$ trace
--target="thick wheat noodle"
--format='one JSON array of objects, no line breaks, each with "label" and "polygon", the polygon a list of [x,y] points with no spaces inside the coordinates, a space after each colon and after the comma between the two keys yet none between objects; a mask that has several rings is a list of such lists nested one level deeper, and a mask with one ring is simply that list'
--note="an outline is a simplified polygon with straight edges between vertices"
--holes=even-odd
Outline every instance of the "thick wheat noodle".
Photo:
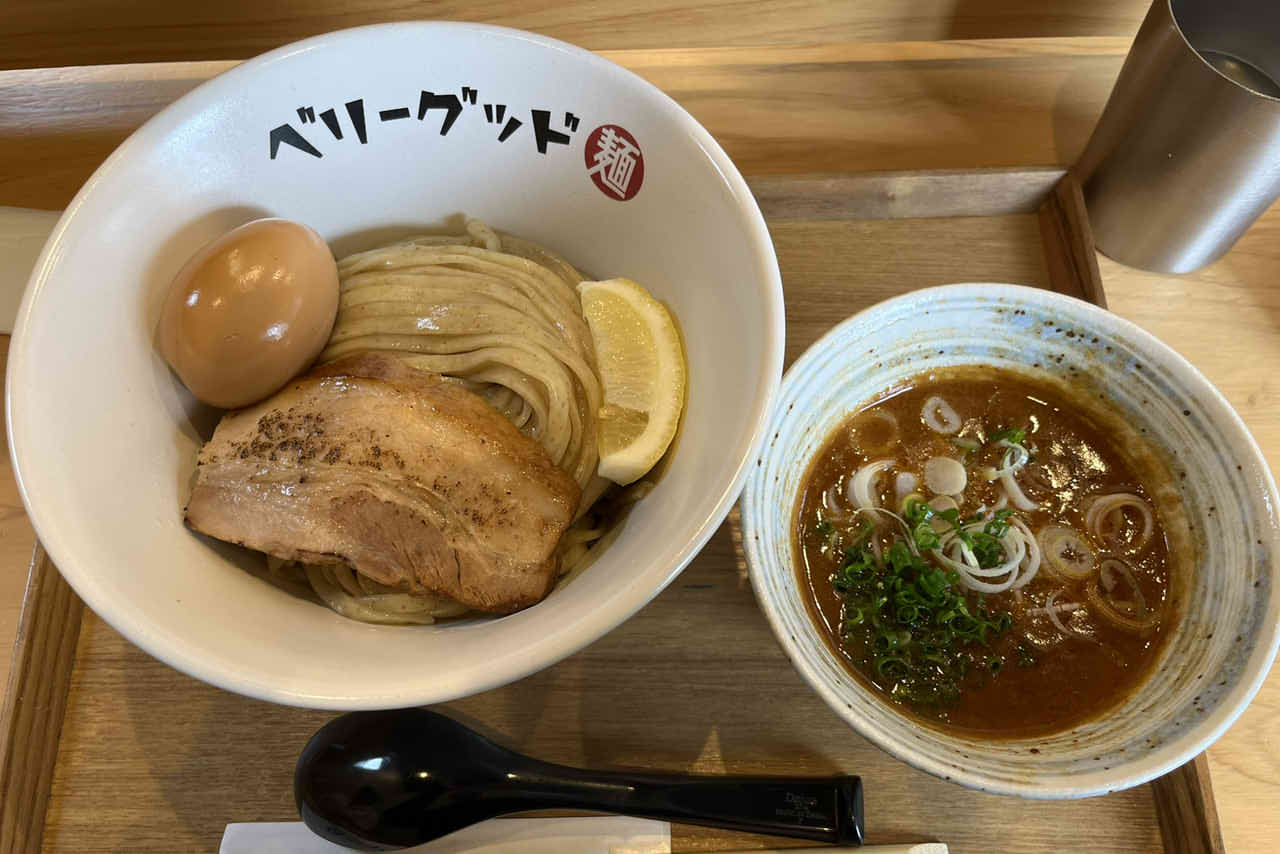
[{"label": "thick wheat noodle", "polygon": [[[568,262],[534,243],[496,232],[478,221],[469,221],[464,235],[426,235],[346,257],[339,261],[340,297],[338,317],[321,363],[362,351],[393,351],[411,365],[446,376],[478,394],[548,452],[551,458],[576,480],[583,492],[576,522],[560,541],[561,572],[566,572],[586,556],[590,544],[605,533],[587,511],[603,492],[597,471],[596,418],[603,398],[592,342],[575,287],[585,278]],[[458,616],[461,606],[449,600],[411,594],[373,582],[345,566],[294,567],[329,606],[347,616],[368,621],[426,623],[437,617]]]},{"label": "thick wheat noodle", "polygon": [[[541,318],[553,325],[555,320],[546,316],[542,306],[522,294],[496,286],[487,277],[478,277],[473,281],[457,276],[439,277],[433,293],[442,297],[447,295],[451,302],[488,300]],[[420,292],[421,277],[413,273],[395,273],[378,276],[381,281],[344,291],[339,299],[339,312],[349,311],[359,306],[385,303],[418,306],[423,303]]]},{"label": "thick wheat noodle", "polygon": [[[583,365],[576,373],[535,342],[496,334],[439,336],[435,335],[398,333],[369,335],[346,340],[326,348],[321,359],[327,361],[352,353],[373,350],[393,351],[402,354],[446,356],[492,347],[506,347],[519,352],[508,364],[541,382],[549,392],[552,417],[566,414],[572,429],[568,436],[559,435],[550,427],[538,437],[561,467],[570,472],[581,486],[594,472],[596,460],[595,417],[600,405],[600,389],[597,381],[590,382],[585,401],[576,400],[575,379],[579,389],[595,376]],[[571,447],[580,458],[576,465],[563,458],[563,452],[551,449]],[[443,374],[444,368],[432,367]]]},{"label": "thick wheat noodle", "polygon": [[[594,426],[591,410],[584,410],[577,399],[573,378],[557,368],[559,364],[549,354],[529,347],[489,347],[455,353],[421,352],[433,344],[418,336],[374,336],[345,342],[326,351],[336,358],[349,353],[370,350],[392,350],[406,356],[406,361],[422,369],[468,379],[478,371],[492,372],[496,353],[506,354],[500,365],[505,378],[502,384],[523,395],[537,413],[538,419],[526,433],[544,445],[554,462],[570,473],[582,487],[594,473],[597,461]],[[447,343],[434,342],[441,349],[447,349]]]},{"label": "thick wheat noodle", "polygon": [[[343,335],[334,337],[325,352],[325,359],[352,348],[342,346],[353,339],[373,337],[386,338],[384,348],[437,354],[448,354],[473,351],[479,346],[505,346],[541,357],[549,357],[552,361],[569,370],[584,388],[594,373],[592,366],[537,330],[528,329],[518,316],[510,318],[513,339],[506,343],[507,335],[492,329],[474,333],[451,331],[450,327],[460,325],[455,320],[437,317],[437,329],[415,331],[415,318],[411,315],[358,316],[354,317],[339,315],[339,323],[343,325]],[[599,390],[597,386],[586,394],[587,402],[598,407],[600,403]],[[483,340],[480,335],[499,336]]]},{"label": "thick wheat noodle", "polygon": [[447,375],[467,384],[468,389],[480,394],[495,394],[500,390],[486,387],[496,385],[520,399],[525,413],[521,424],[531,416],[537,419],[528,432],[530,436],[538,435],[550,419],[550,393],[546,387],[520,370],[511,367],[508,363],[519,352],[506,348],[487,348],[449,356],[433,355],[424,356],[412,355],[402,356],[403,360],[414,367]]},{"label": "thick wheat noodle", "polygon": [[[423,332],[399,332],[369,333],[359,337],[345,337],[340,342],[329,345],[322,353],[321,360],[327,362],[353,352],[373,350],[389,350],[403,354],[408,353],[447,355],[470,352],[489,347],[501,347],[521,351],[529,357],[556,359],[557,353],[542,347],[536,341],[497,334],[458,334],[440,335]],[[580,359],[576,358],[563,364],[564,374],[577,381],[581,385],[591,412],[598,410],[601,400],[601,390],[593,368]]]},{"label": "thick wheat noodle", "polygon": [[[520,372],[500,364],[486,364],[489,351],[476,351],[468,354],[459,354],[455,361],[459,363],[448,372],[460,377],[465,376],[471,390],[485,397],[494,406],[505,413],[512,422],[529,436],[537,438],[550,422],[550,405],[547,389]],[[425,370],[432,370],[427,361],[434,361],[437,365],[447,357],[426,357],[408,356],[403,360]],[[563,461],[556,459],[557,465]]]},{"label": "thick wheat noodle", "polygon": [[598,399],[599,393],[598,381],[594,377],[594,367],[578,352],[518,311],[493,305],[479,306],[460,301],[456,306],[434,312],[426,317],[420,312],[403,314],[403,308],[395,312],[378,309],[389,308],[388,304],[370,304],[339,313],[334,332],[330,340],[330,349],[349,339],[374,334],[419,336],[434,339],[452,336],[469,337],[488,334],[520,340],[522,346],[536,344],[575,373],[584,386],[592,385]]},{"label": "thick wheat noodle", "polygon": [[[342,352],[370,349],[395,349],[411,364],[425,370],[466,378],[485,373],[522,396],[535,411],[536,421],[526,426],[526,434],[542,443],[557,464],[571,473],[580,484],[594,471],[596,463],[594,429],[587,435],[579,422],[584,415],[577,403],[572,378],[557,370],[552,360],[540,354],[508,348],[486,348],[460,353],[429,354],[407,350],[402,346],[379,346],[379,340],[361,340],[346,348]],[[489,367],[496,353],[508,356],[499,368]]]},{"label": "thick wheat noodle", "polygon": [[558,318],[577,342],[589,342],[589,333],[582,315],[575,287],[546,268],[526,259],[506,255],[488,250],[462,246],[430,247],[411,244],[402,244],[345,258],[337,266],[342,283],[359,274],[407,271],[429,275],[432,268],[480,273],[486,275],[534,301],[541,301],[562,311]]},{"label": "thick wheat noodle", "polygon": [[484,397],[487,402],[501,413],[518,428],[523,430],[533,412],[532,408],[525,399],[511,389],[493,380],[486,379],[487,372],[475,372],[466,382],[477,387],[472,390]]},{"label": "thick wheat noodle", "polygon": [[436,268],[421,268],[420,270],[390,273],[367,273],[355,278],[351,287],[342,292],[339,302],[339,312],[374,303],[406,303],[417,307],[424,304],[421,292],[421,277],[431,275],[433,282],[432,298],[427,304],[439,305],[446,296],[450,305],[462,301],[476,302],[484,301],[506,306],[521,311],[545,324],[548,328],[555,328],[557,322],[553,312],[542,302],[505,286],[487,276],[465,276],[450,272],[447,276]]}]

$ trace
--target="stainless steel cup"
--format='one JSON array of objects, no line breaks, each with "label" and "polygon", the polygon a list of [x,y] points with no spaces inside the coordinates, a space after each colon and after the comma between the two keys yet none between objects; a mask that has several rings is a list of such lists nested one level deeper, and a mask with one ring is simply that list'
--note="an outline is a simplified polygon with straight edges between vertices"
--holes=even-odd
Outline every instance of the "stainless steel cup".
[{"label": "stainless steel cup", "polygon": [[1155,0],[1133,44],[1093,136],[1077,166],[1098,249],[1117,261],[1142,269],[1175,273],[1192,271],[1221,257],[1280,194],[1280,76],[1280,0]]}]

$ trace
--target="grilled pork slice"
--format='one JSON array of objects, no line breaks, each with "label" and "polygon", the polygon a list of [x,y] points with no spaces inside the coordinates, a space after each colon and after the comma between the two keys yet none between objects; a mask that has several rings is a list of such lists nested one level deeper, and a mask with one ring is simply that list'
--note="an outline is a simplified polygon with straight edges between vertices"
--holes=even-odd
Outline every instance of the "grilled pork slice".
[{"label": "grilled pork slice", "polygon": [[394,357],[364,354],[336,361],[297,379],[267,401],[225,415],[200,453],[195,485],[185,519],[197,531],[285,559],[309,562],[343,561],[373,580],[407,590],[447,596],[481,611],[508,613],[538,602],[549,592],[557,575],[553,552],[576,509],[580,491],[572,479],[554,464],[541,446],[525,436],[477,395],[436,375],[413,369]]}]

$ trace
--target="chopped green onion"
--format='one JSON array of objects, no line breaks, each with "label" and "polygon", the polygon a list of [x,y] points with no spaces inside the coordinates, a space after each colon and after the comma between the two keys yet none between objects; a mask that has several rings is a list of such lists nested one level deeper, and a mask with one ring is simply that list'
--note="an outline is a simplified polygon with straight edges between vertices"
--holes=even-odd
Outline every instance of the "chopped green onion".
[{"label": "chopped green onion", "polygon": [[1008,428],[997,432],[991,435],[988,440],[988,443],[996,443],[1002,440],[1007,441],[1011,444],[1021,445],[1025,442],[1027,431],[1023,428]]}]

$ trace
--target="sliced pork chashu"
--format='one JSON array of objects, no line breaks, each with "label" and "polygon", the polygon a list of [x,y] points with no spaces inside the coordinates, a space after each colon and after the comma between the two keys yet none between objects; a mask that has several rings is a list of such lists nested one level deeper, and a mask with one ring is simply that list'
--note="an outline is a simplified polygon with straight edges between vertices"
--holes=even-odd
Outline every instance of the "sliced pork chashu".
[{"label": "sliced pork chashu", "polygon": [[411,368],[392,356],[365,354],[336,361],[295,380],[268,401],[225,415],[199,456],[196,483],[185,514],[189,526],[203,533],[285,559],[314,563],[341,560],[373,580],[414,592],[447,596],[478,610],[504,614],[535,603],[548,593],[557,575],[553,551],[577,508],[579,489],[535,441],[526,437],[477,395],[438,376]]}]

